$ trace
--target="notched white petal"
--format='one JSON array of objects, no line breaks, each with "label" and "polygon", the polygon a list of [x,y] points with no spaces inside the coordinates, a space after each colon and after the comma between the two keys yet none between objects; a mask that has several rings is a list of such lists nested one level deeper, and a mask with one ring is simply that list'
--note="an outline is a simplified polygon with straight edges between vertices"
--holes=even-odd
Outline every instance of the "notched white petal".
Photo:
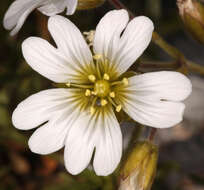
[{"label": "notched white petal", "polygon": [[120,100],[123,107],[126,112],[135,120],[145,125],[146,125],[158,128],[164,128],[171,127],[181,122],[183,118],[184,108],[185,110],[185,105],[178,101],[182,101],[190,95],[192,88],[190,80],[185,76],[177,72],[164,71],[160,72],[155,72],[139,75],[129,78],[129,86],[123,89],[124,93]]},{"label": "notched white petal", "polygon": [[95,147],[95,152],[94,159],[93,163],[96,174],[104,176],[108,175],[114,171],[120,161],[122,152],[122,137],[119,125],[113,112],[111,107],[104,112],[104,109],[98,110],[92,115],[89,113],[83,112],[80,116],[72,126],[67,137],[65,148],[65,165],[67,169],[70,173],[75,175],[79,173],[85,169],[88,165],[92,157],[93,152]]},{"label": "notched white petal", "polygon": [[[115,10],[111,11],[104,16],[99,23],[96,29],[95,37],[94,42],[94,53],[102,55],[109,60],[109,64],[115,69],[119,76],[126,71],[136,60],[142,54],[149,44],[151,40],[154,27],[152,22],[149,18],[144,16],[140,16],[135,18],[127,24],[129,19],[127,11],[123,10]],[[124,29],[124,33],[122,33]]]},{"label": "notched white petal", "polygon": [[15,0],[11,5],[6,13],[4,17],[3,23],[4,27],[8,30],[12,30],[10,34],[13,35],[17,34],[20,29],[29,15],[34,9],[38,8],[39,11],[48,16],[52,16],[60,13],[67,9],[66,14],[69,15],[73,14],[75,12],[77,5],[77,0]]},{"label": "notched white petal", "polygon": [[63,110],[69,109],[71,105],[70,103],[73,101],[72,96],[72,91],[71,93],[69,89],[53,89],[49,90],[45,90],[40,92],[33,95],[32,95],[20,103],[14,111],[12,116],[12,120],[13,124],[16,128],[24,130],[28,130],[36,127],[42,124],[50,119],[54,117],[56,118],[58,116],[54,114],[59,111],[63,112]]},{"label": "notched white petal", "polygon": [[40,73],[40,74],[53,81],[58,83],[75,82],[83,82],[83,78],[84,74],[70,62],[70,60],[65,57],[59,50],[55,48],[47,42],[47,41],[40,38],[34,37],[30,37],[24,41],[22,45],[22,49],[24,57],[29,65],[36,71]]},{"label": "notched white petal", "polygon": [[62,16],[57,15],[50,18],[48,22],[48,28],[57,45],[58,49],[66,58],[68,60],[73,64],[73,66],[77,68],[82,70],[86,70],[87,67],[90,67],[90,63],[92,62],[92,54],[86,42],[78,28],[70,21]]},{"label": "notched white petal", "polygon": [[44,155],[52,153],[57,151],[63,147],[64,145],[65,138],[67,134],[69,128],[66,124],[65,126],[66,123],[62,122],[57,125],[56,126],[57,123],[53,121],[49,121],[48,123],[42,126],[34,132],[32,136],[30,138],[28,144],[31,151],[35,153]]},{"label": "notched white petal", "polygon": [[44,14],[48,16],[52,16],[58,14],[62,12],[67,8],[67,15],[69,15],[73,14],[76,9],[77,4],[77,0],[51,0],[47,1],[44,5],[37,9],[40,11]]},{"label": "notched white petal", "polygon": [[147,98],[143,98],[139,97],[141,98],[129,99],[127,101],[123,101],[124,105],[123,106],[124,111],[132,118],[136,121],[144,125],[157,128],[167,128],[172,127],[181,122],[182,121],[185,107],[184,103],[176,102],[161,101],[149,100],[145,99]]},{"label": "notched white petal", "polygon": [[68,107],[55,112],[53,116],[49,122],[42,126],[34,132],[34,134],[30,137],[29,142],[29,148],[30,148],[32,152],[40,154],[49,154],[57,151],[63,147],[65,143],[66,138],[69,131],[72,126],[72,124],[76,119],[80,113],[79,109],[75,108],[74,109],[70,102],[65,106]]},{"label": "notched white petal", "polygon": [[99,54],[102,55],[107,58],[110,62],[110,64],[113,64],[112,60],[113,60],[118,48],[119,44],[120,36],[122,32],[126,26],[128,22],[129,18],[128,14],[126,10],[114,10],[109,12],[102,18],[97,26],[95,35],[94,40],[94,46],[93,44],[95,54]]},{"label": "notched white petal", "polygon": [[92,119],[91,115],[87,112],[84,112],[80,114],[80,115],[72,125],[72,126],[69,132],[66,140],[64,157],[65,163],[66,168],[71,174],[76,175],[83,171],[88,165],[91,159],[95,145],[96,135],[95,131],[96,129],[95,123],[97,123],[97,120]]},{"label": "notched white petal", "polygon": [[129,78],[130,86],[128,89],[129,90],[135,91],[135,93],[144,92],[148,95],[153,97],[157,96],[159,99],[163,99],[173,101],[182,101],[187,98],[190,94],[192,90],[192,85],[190,80],[184,75],[178,72],[166,71],[162,71],[160,72],[155,72],[147,73]]},{"label": "notched white petal", "polygon": [[66,14],[68,15],[72,15],[75,11],[77,7],[78,0],[65,0],[65,4],[67,9]]},{"label": "notched white petal", "polygon": [[125,30],[120,40],[116,55],[115,56],[115,62],[116,66],[121,74],[125,72],[142,54],[146,48],[147,48],[150,42],[152,37],[152,33],[154,29],[154,26],[151,20],[147,17],[143,16],[139,16],[130,21]]},{"label": "notched white petal", "polygon": [[94,169],[97,175],[102,176],[106,176],[110,174],[115,170],[119,163],[121,158],[122,152],[122,136],[120,127],[111,107],[110,107],[100,116],[104,118],[101,119],[101,123],[98,123],[97,127],[99,128],[101,134],[97,142],[95,155],[94,158],[93,163]]},{"label": "notched white petal", "polygon": [[41,0],[36,1],[30,0],[17,0],[13,2],[7,11],[4,17],[3,22],[4,27],[8,30],[12,30],[11,33],[11,35],[15,35],[21,28],[29,14],[37,7],[43,2],[43,0],[39,1]]}]

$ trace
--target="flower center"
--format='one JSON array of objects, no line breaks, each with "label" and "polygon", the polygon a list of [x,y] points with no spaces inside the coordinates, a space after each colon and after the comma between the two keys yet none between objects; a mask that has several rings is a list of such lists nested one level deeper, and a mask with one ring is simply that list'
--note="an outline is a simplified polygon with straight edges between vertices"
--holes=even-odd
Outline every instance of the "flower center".
[{"label": "flower center", "polygon": [[115,91],[117,86],[127,86],[129,82],[127,78],[122,78],[122,80],[111,80],[111,76],[107,73],[105,72],[108,68],[104,66],[107,64],[107,60],[104,62],[103,58],[102,60],[102,55],[94,55],[95,65],[95,74],[89,74],[87,77],[89,81],[87,84],[83,84],[67,83],[67,87],[74,88],[81,88],[84,93],[84,94],[87,98],[86,97],[87,105],[89,106],[91,115],[92,114],[96,112],[94,111],[100,107],[103,107],[109,104],[115,107],[115,111],[119,113],[122,108],[122,105],[118,102],[117,97],[117,95]]},{"label": "flower center", "polygon": [[95,82],[94,87],[94,91],[98,97],[103,98],[107,96],[110,92],[110,85],[108,81],[104,80],[99,80]]}]

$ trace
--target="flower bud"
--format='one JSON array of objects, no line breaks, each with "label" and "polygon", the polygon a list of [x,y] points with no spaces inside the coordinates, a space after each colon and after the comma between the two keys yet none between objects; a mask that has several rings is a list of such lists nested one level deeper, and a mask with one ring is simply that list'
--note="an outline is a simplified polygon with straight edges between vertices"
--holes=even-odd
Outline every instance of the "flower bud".
[{"label": "flower bud", "polygon": [[186,28],[190,33],[193,37],[201,43],[204,43],[204,7],[201,3],[196,0],[177,0],[177,4],[179,9],[179,13]]},{"label": "flower bud", "polygon": [[144,142],[138,142],[132,150],[130,154],[128,155],[127,159],[122,168],[120,172],[120,183],[119,190],[150,190],[151,187],[156,173],[156,168],[158,157],[158,150],[157,146],[152,144],[153,143],[146,141],[142,141]]},{"label": "flower bud", "polygon": [[83,10],[95,8],[100,6],[106,1],[104,0],[78,0],[77,10],[78,9],[79,10]]}]

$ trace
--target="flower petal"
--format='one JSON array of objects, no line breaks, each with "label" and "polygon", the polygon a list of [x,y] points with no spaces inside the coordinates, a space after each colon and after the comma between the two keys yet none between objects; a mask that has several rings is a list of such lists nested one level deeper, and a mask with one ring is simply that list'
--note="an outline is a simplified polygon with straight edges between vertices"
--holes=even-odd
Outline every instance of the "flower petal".
[{"label": "flower petal", "polygon": [[96,150],[93,163],[96,174],[101,176],[105,176],[110,174],[115,170],[119,163],[121,158],[122,152],[122,136],[120,126],[113,112],[112,108],[108,109],[110,110],[106,110],[106,114],[104,111],[104,117],[102,121],[102,126],[104,127],[101,127],[100,132],[101,133],[100,138],[96,146]]},{"label": "flower petal", "polygon": [[47,0],[42,6],[37,9],[45,15],[50,16],[51,16],[55,15],[64,11],[65,7],[64,2],[64,0]]},{"label": "flower petal", "polygon": [[53,81],[58,83],[75,82],[83,82],[85,77],[85,80],[88,80],[86,76],[85,75],[83,79],[83,75],[82,71],[73,66],[73,64],[69,62],[70,60],[68,59],[58,50],[52,46],[46,41],[40,38],[34,37],[30,37],[24,41],[22,45],[22,49],[24,57],[29,65],[36,71],[40,73],[40,74]]},{"label": "flower petal", "polygon": [[158,128],[164,128],[171,127],[177,124],[182,121],[184,109],[185,107],[183,103],[177,102],[183,100],[188,97],[191,92],[192,87],[189,79],[183,75],[179,73],[175,72],[164,71],[162,72],[156,72],[139,75],[129,78],[129,86],[123,89],[123,93],[122,97],[119,97],[119,102],[123,105],[124,111],[128,113],[134,120],[146,125]]},{"label": "flower petal", "polygon": [[114,61],[118,69],[120,74],[124,73],[137,59],[144,51],[148,46],[150,42],[152,37],[152,33],[154,29],[154,27],[152,22],[148,17],[142,16],[140,16],[135,18],[128,24],[120,40],[117,53],[115,55],[115,61]]},{"label": "flower petal", "polygon": [[66,14],[68,15],[72,15],[75,11],[77,7],[78,1],[79,0],[65,0],[65,5],[66,3],[67,10]]},{"label": "flower petal", "polygon": [[76,9],[77,4],[77,0],[50,0],[46,2],[46,4],[39,8],[37,9],[40,11],[44,14],[48,16],[52,16],[57,14],[63,12],[66,7],[67,9],[67,15],[69,15],[73,14]]},{"label": "flower petal", "polygon": [[88,165],[91,159],[93,153],[95,142],[95,131],[94,124],[98,121],[91,120],[91,116],[89,113],[85,112],[81,114],[80,115],[76,121],[72,126],[72,127],[69,132],[66,140],[64,157],[65,161],[65,165],[67,169],[71,174],[76,175],[83,171]]},{"label": "flower petal", "polygon": [[160,100],[161,99],[173,101],[182,101],[187,98],[190,94],[192,90],[192,85],[189,79],[184,75],[178,72],[168,71],[161,71],[159,72],[154,72],[137,75],[133,77],[129,78],[130,85],[131,86],[126,89],[136,92],[134,93],[144,93],[144,92],[148,95],[152,97],[154,97]]},{"label": "flower petal", "polygon": [[57,118],[57,114],[56,114],[59,110],[63,113],[63,110],[72,109],[71,103],[74,101],[72,97],[73,93],[70,89],[51,89],[49,90],[45,90],[30,96],[27,99],[20,103],[14,111],[12,117],[12,121],[14,126],[19,129],[28,130],[36,127],[40,125],[53,118]]},{"label": "flower petal", "polygon": [[57,115],[53,120],[53,118],[47,123],[35,131],[33,135],[30,137],[29,142],[29,146],[32,152],[40,154],[49,154],[57,151],[63,147],[65,143],[65,139],[70,128],[71,128],[72,124],[79,114],[79,109],[77,110],[76,108],[73,112],[73,109],[70,109],[70,105],[67,105],[69,109],[65,110],[60,110],[54,114]]},{"label": "flower petal", "polygon": [[109,59],[111,64],[113,64],[112,61],[117,50],[119,45],[120,36],[122,32],[126,26],[128,22],[129,18],[128,14],[126,10],[114,10],[109,12],[102,18],[97,26],[94,41],[94,50],[95,54],[100,54],[104,56]]},{"label": "flower petal", "polygon": [[166,128],[171,127],[181,122],[183,118],[183,114],[185,107],[186,106],[182,103],[177,102],[157,101],[149,100],[146,98],[141,98],[135,97],[135,99],[130,99],[126,100],[123,102],[124,104],[123,108],[126,113],[132,118],[136,121],[144,125],[145,125],[157,128]]},{"label": "flower petal", "polygon": [[78,174],[87,167],[92,157],[93,151],[96,146],[96,151],[94,161],[94,168],[98,176],[99,175],[108,175],[114,171],[118,164],[121,158],[122,148],[122,137],[119,125],[113,112],[109,106],[108,110],[102,109],[98,111],[93,115],[89,113],[85,113],[81,115],[73,125],[71,129],[68,134],[65,149],[65,164],[68,171],[73,174]]},{"label": "flower petal", "polygon": [[57,15],[50,18],[48,22],[48,28],[55,41],[60,52],[62,52],[72,65],[80,70],[86,70],[87,73],[87,67],[90,67],[92,60],[92,55],[90,50],[81,33],[75,25],[70,21],[62,16]]},{"label": "flower petal", "polygon": [[13,2],[6,13],[4,17],[3,23],[4,27],[8,30],[12,30],[11,33],[11,35],[15,35],[21,28],[29,14],[37,7],[46,0],[39,0],[35,1],[31,0],[17,0]]}]

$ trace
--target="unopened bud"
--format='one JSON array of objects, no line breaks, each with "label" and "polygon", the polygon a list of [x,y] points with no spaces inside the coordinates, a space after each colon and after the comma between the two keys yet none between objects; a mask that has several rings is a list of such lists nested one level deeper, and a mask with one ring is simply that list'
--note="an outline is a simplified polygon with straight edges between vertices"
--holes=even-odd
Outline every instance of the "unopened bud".
[{"label": "unopened bud", "polygon": [[85,10],[95,8],[100,6],[106,1],[104,0],[78,0],[78,2],[77,9],[80,10]]},{"label": "unopened bud", "polygon": [[179,13],[186,28],[195,39],[202,43],[204,43],[204,6],[197,0],[177,0],[177,4],[179,9]]},{"label": "unopened bud", "polygon": [[132,150],[128,156],[126,161],[123,166],[120,173],[120,183],[119,190],[150,190],[151,187],[156,173],[156,169],[158,157],[158,150],[157,146],[148,141],[144,141],[142,142],[138,142]]}]

